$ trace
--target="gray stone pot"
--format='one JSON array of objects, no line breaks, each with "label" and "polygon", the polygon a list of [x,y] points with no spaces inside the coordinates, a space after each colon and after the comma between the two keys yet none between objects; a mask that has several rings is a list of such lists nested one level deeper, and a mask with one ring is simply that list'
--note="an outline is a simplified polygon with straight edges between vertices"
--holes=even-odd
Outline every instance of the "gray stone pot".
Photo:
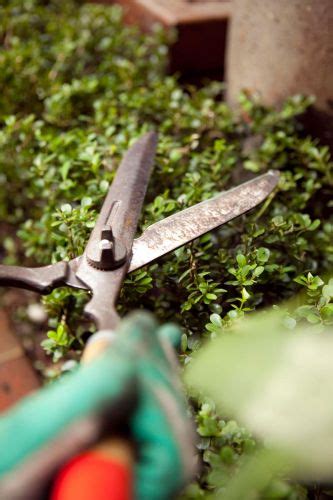
[{"label": "gray stone pot", "polygon": [[228,43],[227,62],[227,99],[231,105],[235,105],[240,90],[244,88],[251,92],[259,92],[264,102],[268,104],[277,105],[287,96],[298,93],[315,95],[317,100],[313,109],[308,115],[306,124],[314,134],[321,137],[323,141],[333,146],[333,0],[234,0]]}]

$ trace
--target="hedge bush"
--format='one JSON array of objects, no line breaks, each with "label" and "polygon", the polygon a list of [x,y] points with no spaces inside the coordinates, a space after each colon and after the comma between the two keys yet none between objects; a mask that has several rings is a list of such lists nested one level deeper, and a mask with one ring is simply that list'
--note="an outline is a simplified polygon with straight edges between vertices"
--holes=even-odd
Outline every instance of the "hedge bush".
[{"label": "hedge bush", "polygon": [[[235,115],[222,100],[223,84],[213,81],[201,88],[180,85],[177,78],[166,73],[168,37],[159,27],[149,36],[123,25],[120,9],[66,0],[0,0],[0,217],[6,224],[7,236],[2,243],[6,263],[50,263],[80,255],[121,156],[135,139],[153,127],[160,133],[155,169],[149,188],[140,228],[211,196],[271,167],[282,171],[279,186],[258,208],[151,265],[128,276],[118,305],[121,315],[139,305],[155,312],[162,322],[171,318],[181,323],[183,334],[180,360],[186,364],[205,338],[222,334],[240,318],[256,309],[274,305],[297,295],[296,307],[286,319],[291,329],[299,320],[317,324],[319,329],[332,320],[331,294],[327,296],[327,284],[333,259],[331,202],[332,170],[328,148],[304,133],[297,119],[312,102],[311,98],[293,96],[279,109],[266,108],[245,93],[240,96],[241,112]],[[200,438],[198,446],[202,459],[201,475],[185,494],[187,498],[200,498],[216,491],[222,499],[224,483],[237,472],[238,460],[255,448],[255,442],[248,432],[233,421],[225,421],[216,414],[213,401],[194,401],[193,405]],[[86,325],[82,320],[82,309],[87,294],[63,288],[55,291],[44,300],[49,316],[49,331],[44,346],[57,362],[73,357],[82,349]],[[261,498],[298,499],[307,497],[304,489],[277,478]]]}]

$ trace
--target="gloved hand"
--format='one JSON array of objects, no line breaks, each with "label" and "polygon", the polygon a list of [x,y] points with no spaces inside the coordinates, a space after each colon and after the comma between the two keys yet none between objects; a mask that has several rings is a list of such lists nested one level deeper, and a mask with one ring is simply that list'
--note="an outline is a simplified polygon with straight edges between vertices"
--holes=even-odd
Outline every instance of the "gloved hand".
[{"label": "gloved hand", "polygon": [[27,491],[32,499],[45,498],[45,488],[63,463],[79,452],[93,445],[118,427],[120,422],[126,422],[137,451],[134,488],[136,498],[148,500],[170,498],[185,485],[193,473],[193,431],[186,414],[186,405],[178,377],[175,357],[172,346],[179,342],[180,332],[173,324],[159,327],[149,314],[138,312],[123,320],[110,347],[100,356],[87,365],[82,365],[74,372],[27,398],[0,418],[0,497],[8,500],[27,499]]}]

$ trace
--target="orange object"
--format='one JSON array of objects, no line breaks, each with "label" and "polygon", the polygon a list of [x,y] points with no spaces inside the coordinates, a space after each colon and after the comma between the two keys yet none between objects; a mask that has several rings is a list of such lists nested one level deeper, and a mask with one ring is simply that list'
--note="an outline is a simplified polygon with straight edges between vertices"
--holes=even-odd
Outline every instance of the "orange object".
[{"label": "orange object", "polygon": [[70,461],[62,468],[55,481],[51,495],[50,500],[133,500],[133,484],[131,468],[122,462],[107,456],[97,451],[88,451],[77,456]]}]

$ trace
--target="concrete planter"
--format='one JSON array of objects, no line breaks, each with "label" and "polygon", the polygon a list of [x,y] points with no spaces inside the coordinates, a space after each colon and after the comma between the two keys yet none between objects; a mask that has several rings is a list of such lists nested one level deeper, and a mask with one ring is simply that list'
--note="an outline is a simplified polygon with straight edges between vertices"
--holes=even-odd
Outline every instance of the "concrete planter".
[{"label": "concrete planter", "polygon": [[234,105],[240,90],[245,88],[250,92],[258,92],[265,103],[276,106],[284,99],[293,94],[311,94],[316,96],[316,104],[309,114],[306,123],[310,131],[322,138],[323,142],[333,145],[333,0],[235,0],[228,39],[227,62],[227,100]]}]

